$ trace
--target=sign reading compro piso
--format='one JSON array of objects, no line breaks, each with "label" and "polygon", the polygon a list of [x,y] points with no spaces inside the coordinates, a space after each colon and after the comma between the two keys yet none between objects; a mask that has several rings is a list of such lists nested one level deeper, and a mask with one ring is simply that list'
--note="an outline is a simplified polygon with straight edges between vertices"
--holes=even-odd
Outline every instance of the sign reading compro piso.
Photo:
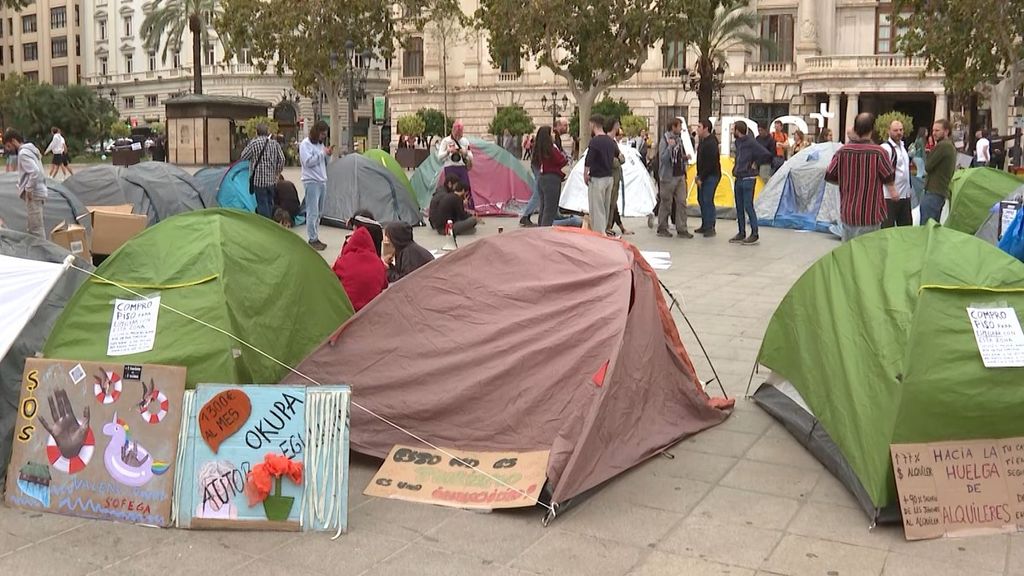
[{"label": "sign reading compro piso", "polygon": [[444,452],[458,457],[453,459],[437,450],[399,445],[395,445],[365,491],[366,495],[461,508],[486,509],[534,506],[545,481],[549,451],[523,452],[473,452],[445,448]]},{"label": "sign reading compro piso", "polygon": [[1024,438],[913,444],[894,444],[890,447],[906,538],[910,540],[937,538],[945,536],[965,536],[1019,531],[1024,530]]}]

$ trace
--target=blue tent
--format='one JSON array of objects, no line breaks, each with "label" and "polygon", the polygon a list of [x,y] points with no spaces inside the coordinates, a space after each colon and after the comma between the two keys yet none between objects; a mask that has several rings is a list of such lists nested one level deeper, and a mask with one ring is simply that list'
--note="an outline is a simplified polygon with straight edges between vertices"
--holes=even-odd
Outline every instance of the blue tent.
[{"label": "blue tent", "polygon": [[793,156],[773,175],[755,202],[755,207],[760,225],[775,227],[829,232],[831,226],[839,221],[839,196],[838,187],[824,181],[825,172],[832,158],[841,145],[827,142],[813,145]]},{"label": "blue tent", "polygon": [[249,160],[242,160],[225,167],[205,167],[196,172],[193,177],[205,191],[216,195],[219,206],[255,213],[256,209],[256,199],[249,189]]}]

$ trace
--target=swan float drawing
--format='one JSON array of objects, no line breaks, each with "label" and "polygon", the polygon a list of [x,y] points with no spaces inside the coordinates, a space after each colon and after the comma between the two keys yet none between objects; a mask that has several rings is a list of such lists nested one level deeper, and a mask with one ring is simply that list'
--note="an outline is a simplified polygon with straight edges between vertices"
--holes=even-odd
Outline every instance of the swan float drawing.
[{"label": "swan float drawing", "polygon": [[116,481],[126,486],[137,487],[145,485],[155,476],[163,475],[169,468],[170,464],[150,459],[150,453],[136,442],[132,441],[128,433],[129,427],[124,420],[119,419],[115,413],[112,421],[104,425],[103,433],[112,438],[104,453],[104,464],[110,476]]}]

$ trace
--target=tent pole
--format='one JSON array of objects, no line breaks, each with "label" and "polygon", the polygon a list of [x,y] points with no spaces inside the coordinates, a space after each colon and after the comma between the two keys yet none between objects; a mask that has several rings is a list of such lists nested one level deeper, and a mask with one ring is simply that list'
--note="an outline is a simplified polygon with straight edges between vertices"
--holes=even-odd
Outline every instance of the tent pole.
[{"label": "tent pole", "polygon": [[669,288],[665,284],[659,277],[658,281],[671,300],[670,309],[674,307],[679,311],[690,330],[693,334],[705,357],[710,367],[713,374],[713,380],[717,383],[725,398],[729,397],[708,353],[694,327],[690,321],[678,300]]},{"label": "tent pole", "polygon": [[758,361],[756,359],[752,368],[749,380],[748,381],[748,385],[745,392],[744,396],[749,398],[750,394],[750,388],[752,384],[753,378],[755,374],[759,365]]}]

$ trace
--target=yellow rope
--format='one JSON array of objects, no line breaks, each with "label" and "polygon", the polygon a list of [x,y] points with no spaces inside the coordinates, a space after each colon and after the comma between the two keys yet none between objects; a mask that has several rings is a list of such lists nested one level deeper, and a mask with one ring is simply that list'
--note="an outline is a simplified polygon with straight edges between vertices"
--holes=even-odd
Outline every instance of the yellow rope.
[{"label": "yellow rope", "polygon": [[957,286],[935,285],[922,285],[919,289],[919,293],[926,289],[970,291],[980,291],[1000,293],[1024,292],[1024,287],[1018,288],[999,288],[979,286]]},{"label": "yellow rope", "polygon": [[148,284],[138,284],[115,282],[109,280],[93,277],[91,281],[98,284],[107,284],[122,287],[126,287],[134,289],[151,289],[164,290],[188,287],[205,283],[218,278],[218,274],[214,274],[194,281],[168,285]]}]

